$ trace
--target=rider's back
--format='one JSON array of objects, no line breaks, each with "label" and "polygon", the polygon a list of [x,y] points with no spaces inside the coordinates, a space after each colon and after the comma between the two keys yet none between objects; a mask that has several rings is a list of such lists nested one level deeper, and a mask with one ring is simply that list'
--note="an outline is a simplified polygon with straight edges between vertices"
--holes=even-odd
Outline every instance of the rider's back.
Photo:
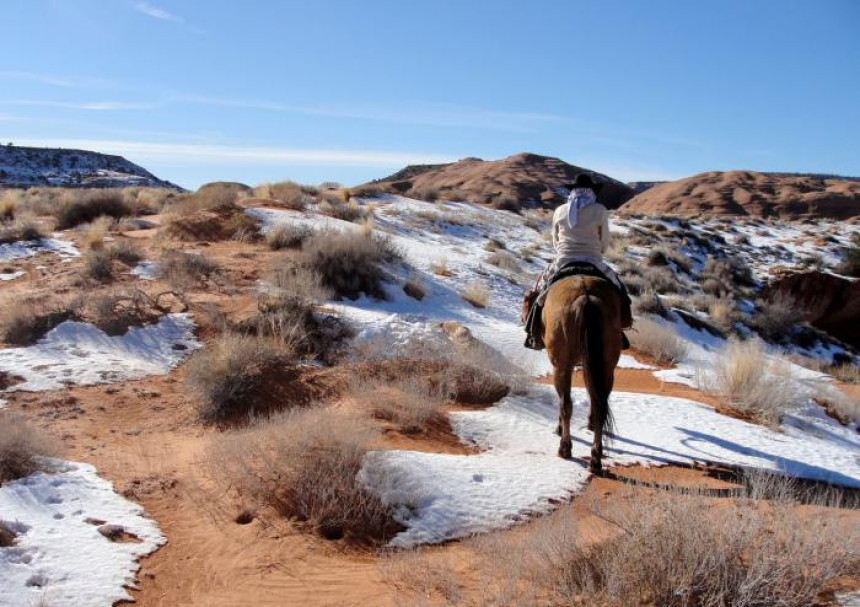
[{"label": "rider's back", "polygon": [[572,229],[569,225],[568,218],[569,202],[557,208],[554,215],[552,225],[553,244],[556,250],[557,258],[577,257],[582,256],[600,258],[608,245],[609,237],[608,212],[602,204],[594,203],[579,210],[576,224]]}]

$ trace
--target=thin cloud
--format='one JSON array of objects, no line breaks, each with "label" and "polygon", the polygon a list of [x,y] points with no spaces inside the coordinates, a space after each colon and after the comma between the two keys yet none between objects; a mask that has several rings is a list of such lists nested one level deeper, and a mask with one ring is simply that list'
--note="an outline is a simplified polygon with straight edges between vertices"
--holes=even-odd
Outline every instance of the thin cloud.
[{"label": "thin cloud", "polygon": [[73,102],[42,100],[14,100],[1,100],[0,104],[16,105],[23,106],[31,106],[50,107],[91,111],[144,110],[158,108],[158,103],[146,102],[97,101],[81,102]]},{"label": "thin cloud", "polygon": [[141,162],[170,162],[176,164],[218,163],[223,164],[359,166],[387,167],[410,164],[441,163],[453,161],[454,156],[420,152],[347,149],[293,148],[217,145],[185,143],[157,143],[116,140],[67,139],[29,139],[21,144],[39,147],[54,147],[92,150],[126,156]]},{"label": "thin cloud", "polygon": [[9,70],[0,70],[0,78],[7,79],[11,79],[24,80],[63,87],[73,87],[78,85],[74,80],[55,76],[32,72]]},{"label": "thin cloud", "polygon": [[139,2],[133,7],[137,12],[156,19],[179,23],[183,23],[184,19],[161,8],[150,4],[146,2]]}]

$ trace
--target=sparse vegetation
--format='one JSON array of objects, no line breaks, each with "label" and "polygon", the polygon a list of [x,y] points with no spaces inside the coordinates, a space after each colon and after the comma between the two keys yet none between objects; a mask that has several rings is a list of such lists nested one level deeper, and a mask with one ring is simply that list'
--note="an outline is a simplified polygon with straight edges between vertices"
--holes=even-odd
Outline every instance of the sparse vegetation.
[{"label": "sparse vegetation", "polygon": [[180,291],[184,291],[197,287],[204,280],[217,270],[217,265],[203,254],[170,249],[163,252],[157,261],[156,268],[156,275],[167,282],[174,288]]},{"label": "sparse vegetation", "polygon": [[520,271],[520,267],[515,257],[507,251],[500,250],[492,253],[486,258],[486,262],[508,272],[517,273]]},{"label": "sparse vegetation", "polygon": [[216,437],[210,448],[214,471],[219,478],[237,489],[242,497],[258,506],[270,507],[284,516],[295,517],[328,539],[345,538],[355,542],[384,541],[398,529],[391,519],[391,508],[385,504],[361,482],[359,476],[371,443],[377,434],[370,424],[338,410],[325,408],[312,408],[281,413],[244,430],[225,433]]},{"label": "sparse vegetation", "polygon": [[421,301],[426,295],[426,288],[419,275],[411,274],[404,285],[403,289],[406,294],[414,299]]},{"label": "sparse vegetation", "polygon": [[355,299],[363,293],[378,299],[385,299],[386,295],[383,286],[384,274],[382,264],[393,262],[401,258],[401,254],[389,238],[370,231],[366,234],[351,230],[339,231],[325,230],[315,234],[305,242],[300,258],[300,265],[313,270],[319,274],[322,285],[330,289],[336,296]]},{"label": "sparse vegetation", "polygon": [[700,389],[725,399],[733,409],[758,421],[773,426],[777,426],[783,414],[804,401],[809,396],[792,378],[787,363],[768,355],[760,341],[754,339],[743,341],[731,339],[715,358],[711,371],[700,369],[697,373],[696,383]]},{"label": "sparse vegetation", "polygon": [[660,298],[654,290],[646,287],[638,298],[633,302],[633,308],[636,313],[641,315],[648,314],[653,314],[665,317],[668,315],[668,311]]},{"label": "sparse vegetation", "polygon": [[53,299],[51,300],[28,298],[13,295],[5,297],[0,304],[0,338],[7,344],[17,346],[27,346],[33,344],[55,327],[65,321],[77,318],[82,302],[79,298],[71,301]]},{"label": "sparse vegetation", "polygon": [[792,330],[803,319],[803,311],[791,297],[783,294],[778,294],[765,301],[761,301],[749,323],[762,337],[770,341],[779,342],[791,334]]},{"label": "sparse vegetation", "polygon": [[486,308],[489,302],[490,297],[490,293],[485,283],[476,280],[467,284],[461,294],[463,298],[473,306],[477,308]]},{"label": "sparse vegetation", "polygon": [[132,206],[127,202],[122,192],[107,189],[105,190],[97,190],[84,195],[72,195],[64,196],[60,204],[54,211],[57,222],[57,228],[62,230],[72,228],[84,223],[90,223],[103,216],[119,219],[133,214]]},{"label": "sparse vegetation", "polygon": [[434,261],[431,265],[431,269],[433,273],[439,276],[450,276],[454,273],[448,268],[447,258],[441,257]]},{"label": "sparse vegetation", "polygon": [[385,378],[373,379],[357,377],[350,386],[349,394],[363,406],[368,408],[374,417],[391,422],[396,425],[400,432],[408,434],[419,433],[430,425],[439,424],[445,419],[441,409],[447,398],[442,387],[423,378],[413,375],[389,381]]},{"label": "sparse vegetation", "polygon": [[12,219],[4,220],[0,220],[0,244],[35,240],[46,237],[43,229],[33,217],[19,213]]},{"label": "sparse vegetation", "polygon": [[639,351],[651,356],[656,362],[667,365],[676,363],[683,359],[687,352],[687,346],[677,335],[671,326],[645,318],[641,318],[636,320],[633,330],[629,334],[631,345]]},{"label": "sparse vegetation", "polygon": [[305,209],[307,205],[314,201],[314,196],[310,195],[303,190],[302,186],[291,181],[282,181],[282,182],[262,184],[253,189],[253,193],[254,197],[270,199],[275,201],[286,208],[297,211],[301,211]]},{"label": "sparse vegetation", "polygon": [[305,241],[314,234],[314,230],[307,226],[301,224],[291,223],[283,223],[275,226],[266,234],[265,239],[268,246],[271,250],[292,249],[301,248]]},{"label": "sparse vegetation", "polygon": [[512,195],[504,193],[493,198],[490,204],[494,209],[516,212],[520,211],[521,205],[518,199]]},{"label": "sparse vegetation", "polygon": [[15,414],[0,411],[0,485],[10,481],[25,477],[37,471],[51,469],[51,464],[45,458],[57,455],[57,449],[53,442],[41,431],[23,417]]}]

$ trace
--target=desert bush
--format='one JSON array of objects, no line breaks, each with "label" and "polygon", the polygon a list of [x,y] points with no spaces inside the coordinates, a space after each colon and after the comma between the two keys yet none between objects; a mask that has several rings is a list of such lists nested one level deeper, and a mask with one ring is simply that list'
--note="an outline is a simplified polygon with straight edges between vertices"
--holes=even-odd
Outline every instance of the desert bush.
[{"label": "desert bush", "polygon": [[672,262],[679,268],[685,270],[690,270],[690,261],[676,250],[665,246],[658,246],[650,249],[646,259],[649,266],[667,266]]},{"label": "desert bush", "polygon": [[493,252],[506,249],[506,244],[500,238],[493,237],[488,240],[484,245],[484,249],[490,252]]},{"label": "desert bush", "polygon": [[646,287],[646,281],[641,275],[633,274],[624,274],[619,277],[631,295],[636,296],[640,295]]},{"label": "desert bush", "polygon": [[356,201],[346,202],[338,195],[332,192],[325,192],[321,201],[318,206],[318,209],[321,214],[336,218],[344,221],[355,222],[366,218],[367,214]]},{"label": "desert bush", "polygon": [[420,276],[415,274],[411,274],[404,285],[403,290],[406,294],[416,300],[421,301],[426,295],[426,288]]},{"label": "desert bush", "polygon": [[820,382],[816,387],[814,399],[818,404],[822,405],[829,414],[843,424],[846,425],[860,422],[860,400],[853,398],[838,388],[827,382]]},{"label": "desert bush", "polygon": [[282,258],[274,262],[270,280],[275,290],[275,295],[279,298],[292,300],[301,305],[307,306],[330,299],[334,296],[334,292],[323,284],[323,279],[320,273],[315,269],[298,265],[290,258]]},{"label": "desert bush", "polygon": [[314,230],[307,226],[301,224],[289,223],[281,223],[273,227],[265,236],[266,243],[271,250],[279,250],[289,248],[300,248],[308,238],[314,234]]},{"label": "desert bush", "polygon": [[803,311],[791,296],[779,293],[765,301],[760,301],[755,313],[750,320],[749,324],[754,329],[764,338],[771,341],[781,341],[792,332],[793,327],[803,320]]},{"label": "desert bush", "polygon": [[392,262],[401,259],[401,253],[389,238],[371,232],[365,233],[352,230],[339,231],[335,230],[325,230],[315,234],[305,242],[300,258],[300,265],[313,270],[319,274],[322,285],[332,290],[336,296],[356,299],[363,293],[375,298],[384,299],[386,295],[383,286],[383,263]]},{"label": "desert bush", "polygon": [[170,209],[186,213],[190,213],[202,210],[218,212],[225,212],[234,210],[238,200],[249,192],[250,188],[244,184],[229,182],[212,182],[200,186],[197,191],[178,198],[175,205]]},{"label": "desert bush", "polygon": [[197,286],[218,268],[214,262],[201,253],[191,253],[179,250],[169,249],[161,254],[156,264],[156,272],[157,277],[164,280],[178,290],[188,290]]},{"label": "desert bush", "polygon": [[92,222],[100,217],[105,216],[117,219],[132,215],[133,211],[131,206],[126,200],[121,191],[107,190],[93,191],[85,195],[73,195],[65,196],[54,211],[57,222],[57,228],[62,230],[72,228],[84,223]]},{"label": "desert bush", "polygon": [[438,189],[429,187],[424,187],[426,188],[411,189],[408,194],[410,198],[421,200],[428,202],[436,202],[440,197],[440,193]]},{"label": "desert bush", "polygon": [[752,271],[740,258],[731,256],[719,259],[709,256],[707,259],[700,275],[700,279],[703,283],[709,279],[715,279],[727,287],[727,292],[730,292],[739,287],[750,287],[755,286],[755,281],[752,275]]},{"label": "desert bush", "polygon": [[[841,576],[856,572],[859,564],[855,548],[860,539],[856,528],[834,522],[833,517],[809,516],[784,499],[774,499],[764,505],[759,499],[721,500],[718,506],[713,498],[676,491],[641,492],[627,489],[610,501],[589,503],[584,507],[604,523],[608,539],[595,543],[591,529],[583,527],[574,509],[536,524],[527,533],[490,536],[476,540],[482,577],[477,581],[487,604],[524,605],[658,605],[666,607],[761,606],[804,607],[815,603],[828,584]],[[830,502],[825,502],[815,510],[820,514]]]},{"label": "desert bush", "polygon": [[708,315],[710,320],[715,326],[724,331],[728,331],[732,328],[736,313],[732,300],[721,298],[711,298],[708,303]]},{"label": "desert bush", "polygon": [[104,292],[100,292],[88,298],[86,302],[82,307],[81,314],[85,320],[91,323],[109,335],[123,335],[131,326],[142,326],[150,322],[155,322],[163,314],[163,310],[158,306],[156,300],[143,290],[132,287]]},{"label": "desert bush", "polygon": [[853,277],[860,277],[860,247],[856,244],[847,249],[843,260],[835,269],[837,273]]},{"label": "desert bush", "polygon": [[225,433],[215,437],[210,446],[210,456],[216,476],[237,489],[243,498],[261,507],[270,507],[282,515],[297,518],[328,539],[345,538],[352,541],[384,540],[397,530],[391,519],[391,508],[365,486],[359,477],[370,445],[378,434],[369,423],[338,410],[326,408],[311,408],[281,413],[244,430]]},{"label": "desert bush", "polygon": [[76,319],[79,314],[82,301],[78,299],[69,301],[61,300],[43,300],[11,295],[4,298],[0,303],[0,339],[7,344],[17,346],[27,346],[37,342],[43,336],[58,325],[67,320]]},{"label": "desert bush", "polygon": [[0,410],[0,485],[10,481],[25,477],[37,471],[50,469],[51,465],[47,458],[57,454],[56,445],[42,432],[22,416],[6,412]]},{"label": "desert bush", "polygon": [[830,365],[825,371],[840,381],[847,383],[854,384],[860,383],[860,366],[849,363],[843,363],[836,365]]},{"label": "desert bush", "polygon": [[521,208],[521,204],[515,196],[504,193],[493,198],[490,204],[494,209],[503,210],[514,212],[518,212]]},{"label": "desert bush", "polygon": [[467,284],[461,294],[462,297],[473,306],[477,308],[486,308],[489,302],[490,294],[488,287],[482,281],[474,280]]},{"label": "desert bush", "polygon": [[431,263],[431,269],[434,274],[441,276],[450,276],[454,273],[448,268],[447,258],[442,257]]},{"label": "desert bush", "polygon": [[114,219],[108,216],[101,216],[90,223],[80,226],[81,242],[84,247],[93,250],[101,249],[104,245],[104,239],[113,225]]},{"label": "desert bush", "polygon": [[83,259],[83,272],[85,276],[100,282],[105,282],[113,280],[112,259],[109,253],[103,249],[96,249],[88,252]]},{"label": "desert bush", "polygon": [[638,350],[650,356],[660,364],[674,364],[682,360],[687,353],[687,344],[679,338],[674,329],[669,325],[651,320],[647,318],[638,318],[635,323],[633,330],[629,332],[629,338],[632,346]]},{"label": "desert bush", "polygon": [[650,267],[645,270],[643,274],[646,289],[662,294],[678,293],[686,290],[675,273],[667,267],[661,267]]},{"label": "desert bush", "polygon": [[14,219],[0,221],[0,244],[22,241],[30,241],[40,239],[45,237],[45,233],[43,229],[32,216],[22,214],[18,213]]},{"label": "desert bush", "polygon": [[362,406],[368,409],[375,418],[393,422],[401,432],[408,434],[420,432],[432,424],[437,424],[444,420],[442,409],[447,397],[442,387],[415,375],[389,381],[385,378],[375,378],[357,377],[351,382],[349,393]]},{"label": "desert bush", "polygon": [[375,198],[383,195],[385,192],[380,186],[372,184],[366,184],[355,187],[350,190],[352,196],[363,198]]},{"label": "desert bush", "polygon": [[725,399],[732,408],[758,421],[776,427],[784,413],[808,399],[810,395],[792,378],[789,366],[785,362],[768,355],[760,341],[752,339],[745,341],[730,339],[725,346],[716,356],[711,370],[699,369],[696,375],[696,383],[701,390]]},{"label": "desert bush", "polygon": [[20,205],[19,202],[21,195],[20,191],[16,190],[4,190],[0,196],[0,221],[10,221],[14,219]]},{"label": "desert bush", "polygon": [[114,243],[112,243],[108,249],[112,258],[130,266],[139,262],[143,257],[142,253],[131,241],[124,239],[119,239]]},{"label": "desert bush", "polygon": [[221,422],[251,415],[253,403],[246,399],[263,381],[265,371],[281,359],[271,340],[254,336],[227,333],[221,335],[213,342],[191,356],[187,364],[186,383],[200,397],[197,412],[203,422]]},{"label": "desert bush", "polygon": [[298,211],[304,210],[306,205],[313,199],[303,192],[301,186],[291,181],[284,181],[269,185],[269,197],[277,201],[287,208]]},{"label": "desert bush", "polygon": [[635,300],[633,305],[634,311],[638,314],[653,314],[665,317],[668,316],[668,311],[660,298],[654,290],[650,289],[646,286],[639,297]]},{"label": "desert bush", "polygon": [[508,272],[517,273],[520,271],[520,267],[514,256],[506,251],[499,250],[492,253],[486,258],[486,262]]}]

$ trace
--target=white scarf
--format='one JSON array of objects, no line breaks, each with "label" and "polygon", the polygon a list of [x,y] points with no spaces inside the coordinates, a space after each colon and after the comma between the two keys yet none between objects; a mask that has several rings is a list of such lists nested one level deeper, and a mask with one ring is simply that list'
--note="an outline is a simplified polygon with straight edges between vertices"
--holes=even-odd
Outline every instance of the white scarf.
[{"label": "white scarf", "polygon": [[578,214],[579,210],[595,203],[597,199],[594,191],[590,188],[576,188],[570,191],[567,201],[569,205],[568,216],[568,221],[570,228],[575,227],[578,219]]}]

